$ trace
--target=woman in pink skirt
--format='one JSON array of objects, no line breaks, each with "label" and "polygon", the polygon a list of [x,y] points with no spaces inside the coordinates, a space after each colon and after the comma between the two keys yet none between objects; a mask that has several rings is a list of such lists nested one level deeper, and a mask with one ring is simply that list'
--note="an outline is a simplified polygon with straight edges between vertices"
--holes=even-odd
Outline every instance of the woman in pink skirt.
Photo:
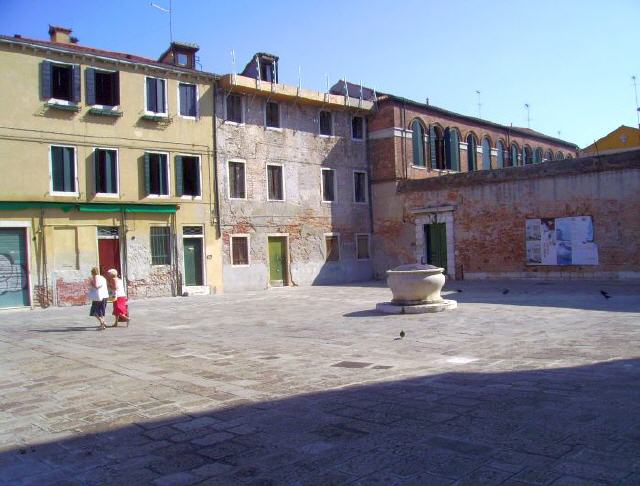
[{"label": "woman in pink skirt", "polygon": [[118,273],[116,269],[111,269],[107,271],[111,281],[111,289],[114,294],[113,310],[113,314],[115,317],[114,323],[112,327],[117,327],[119,321],[126,321],[128,327],[130,320],[128,313],[127,299],[122,279],[118,278]]}]

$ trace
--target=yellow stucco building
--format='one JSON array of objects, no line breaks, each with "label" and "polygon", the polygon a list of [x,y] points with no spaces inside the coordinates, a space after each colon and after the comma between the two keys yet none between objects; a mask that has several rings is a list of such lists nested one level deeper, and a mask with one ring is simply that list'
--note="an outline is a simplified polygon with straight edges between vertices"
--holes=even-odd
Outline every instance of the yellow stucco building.
[{"label": "yellow stucco building", "polygon": [[50,27],[50,42],[0,35],[0,56],[3,67],[0,88],[4,98],[0,121],[0,308],[25,306],[78,304],[86,302],[87,280],[91,267],[118,268],[124,277],[130,297],[176,295],[221,291],[221,248],[216,207],[213,116],[215,75],[195,70],[195,45],[175,43],[157,60],[79,46],[66,28]]},{"label": "yellow stucco building", "polygon": [[622,125],[579,152],[580,154],[586,156],[611,153],[616,152],[636,149],[640,147],[640,129]]}]

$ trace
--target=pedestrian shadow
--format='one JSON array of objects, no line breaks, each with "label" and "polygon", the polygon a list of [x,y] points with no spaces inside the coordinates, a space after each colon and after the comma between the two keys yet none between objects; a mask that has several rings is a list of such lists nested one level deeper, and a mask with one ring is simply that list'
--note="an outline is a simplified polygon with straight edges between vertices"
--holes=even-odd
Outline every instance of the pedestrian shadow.
[{"label": "pedestrian shadow", "polygon": [[71,332],[79,331],[77,332],[86,331],[97,331],[99,327],[95,326],[77,326],[73,327],[58,328],[42,329],[34,329],[30,332],[48,333]]},{"label": "pedestrian shadow", "polygon": [[343,317],[355,318],[360,317],[368,317],[379,316],[383,315],[382,313],[374,309],[367,309],[369,310],[364,310],[351,312],[349,313],[343,314]]}]

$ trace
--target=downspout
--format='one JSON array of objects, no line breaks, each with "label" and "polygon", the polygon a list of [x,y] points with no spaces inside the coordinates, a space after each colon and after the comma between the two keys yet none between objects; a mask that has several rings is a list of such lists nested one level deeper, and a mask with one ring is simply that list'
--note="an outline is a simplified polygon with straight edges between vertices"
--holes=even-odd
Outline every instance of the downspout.
[{"label": "downspout", "polygon": [[49,299],[48,272],[48,268],[46,246],[46,242],[44,220],[44,208],[41,208],[40,215],[40,222],[41,242],[42,250],[41,248],[42,258],[42,282],[44,287],[43,292],[44,298],[43,307],[49,307]]},{"label": "downspout", "polygon": [[[219,206],[219,187],[217,159],[217,118],[216,109],[217,103],[216,86],[216,82],[214,78],[213,87],[213,124],[212,128],[213,144],[213,181],[210,190],[213,190],[214,204],[214,211],[210,213],[213,215],[216,228],[216,237],[221,239],[221,226]],[[211,206],[211,194],[210,196],[210,208]]]},{"label": "downspout", "polygon": [[120,232],[121,238],[119,239],[120,243],[121,259],[121,273],[120,277],[123,283],[126,292],[128,292],[128,243],[127,234],[126,213],[122,207],[120,222]]}]

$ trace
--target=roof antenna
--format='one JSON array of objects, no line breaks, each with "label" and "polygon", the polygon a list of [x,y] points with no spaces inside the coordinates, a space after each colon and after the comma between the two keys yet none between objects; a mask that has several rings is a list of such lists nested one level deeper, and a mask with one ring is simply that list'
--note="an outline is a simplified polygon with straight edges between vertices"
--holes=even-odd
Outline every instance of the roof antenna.
[{"label": "roof antenna", "polygon": [[153,7],[165,13],[169,13],[169,24],[170,42],[173,43],[172,21],[172,0],[169,0],[169,9],[164,8],[152,2],[149,4]]},{"label": "roof antenna", "polygon": [[527,128],[531,129],[530,128],[530,105],[527,103],[525,103],[524,106],[527,112]]},{"label": "roof antenna", "polygon": [[640,131],[640,107],[638,104],[638,97],[637,90],[636,77],[634,74],[631,78],[633,82],[634,88],[635,99],[638,128]]},{"label": "roof antenna", "polygon": [[327,74],[325,74],[326,82],[326,91],[328,94],[330,90],[329,83],[329,75]]},{"label": "roof antenna", "polygon": [[234,79],[236,75],[236,66],[235,51],[233,48],[230,52],[231,56],[232,66],[232,72]]},{"label": "roof antenna", "polygon": [[478,105],[478,118],[482,119],[481,113],[481,109],[482,105],[481,100],[481,92],[480,90],[476,90],[475,93],[477,94],[478,100],[477,107]]}]

